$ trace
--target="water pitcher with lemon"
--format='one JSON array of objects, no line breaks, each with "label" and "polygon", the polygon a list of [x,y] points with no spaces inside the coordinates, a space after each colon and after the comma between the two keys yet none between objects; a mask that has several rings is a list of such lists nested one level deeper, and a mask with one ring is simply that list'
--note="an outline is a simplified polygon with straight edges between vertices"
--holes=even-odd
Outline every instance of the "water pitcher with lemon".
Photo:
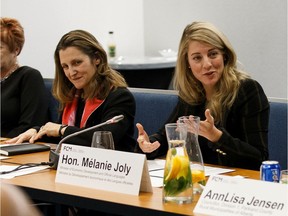
[{"label": "water pitcher with lemon", "polygon": [[163,189],[163,202],[172,202],[180,204],[191,203],[193,199],[193,192],[192,177],[189,158],[186,148],[187,130],[186,124],[182,123],[170,123],[165,125],[166,134],[169,147],[166,157],[166,161],[164,170]]},{"label": "water pitcher with lemon", "polygon": [[191,116],[183,116],[178,118],[178,122],[186,124],[187,128],[186,149],[189,156],[191,170],[192,174],[193,192],[194,194],[198,193],[201,194],[206,183],[204,164],[201,151],[198,140],[198,136],[199,130],[200,119],[198,116],[194,116],[190,115]]}]

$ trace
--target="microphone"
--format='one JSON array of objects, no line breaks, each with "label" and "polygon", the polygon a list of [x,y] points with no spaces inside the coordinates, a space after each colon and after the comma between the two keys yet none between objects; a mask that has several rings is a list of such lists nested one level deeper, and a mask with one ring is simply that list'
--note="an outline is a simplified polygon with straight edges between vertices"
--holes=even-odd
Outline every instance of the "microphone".
[{"label": "microphone", "polygon": [[49,159],[50,166],[54,169],[57,169],[59,158],[60,150],[63,142],[70,138],[86,132],[100,127],[106,125],[116,123],[123,119],[125,117],[122,115],[118,115],[104,122],[99,124],[85,129],[71,134],[67,136],[60,140],[60,141],[57,146],[56,150],[50,150]]}]

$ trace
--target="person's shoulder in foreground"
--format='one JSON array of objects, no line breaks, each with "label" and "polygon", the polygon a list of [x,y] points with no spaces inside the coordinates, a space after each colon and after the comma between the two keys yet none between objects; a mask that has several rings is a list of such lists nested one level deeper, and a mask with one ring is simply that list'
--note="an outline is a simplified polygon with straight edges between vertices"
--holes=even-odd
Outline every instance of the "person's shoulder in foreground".
[{"label": "person's shoulder in foreground", "polygon": [[1,183],[1,188],[0,186],[1,192],[1,197],[0,195],[1,203],[1,216],[40,216],[42,215],[39,210],[35,207],[29,197],[21,190],[17,187],[9,184]]}]

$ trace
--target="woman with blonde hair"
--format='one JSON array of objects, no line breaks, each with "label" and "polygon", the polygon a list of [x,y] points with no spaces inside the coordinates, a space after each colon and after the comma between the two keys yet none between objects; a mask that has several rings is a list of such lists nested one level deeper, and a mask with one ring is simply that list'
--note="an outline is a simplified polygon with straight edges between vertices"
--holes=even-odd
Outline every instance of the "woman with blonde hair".
[{"label": "woman with blonde hair", "polygon": [[[254,80],[246,73],[237,68],[237,56],[232,46],[226,36],[213,25],[208,22],[193,22],[184,29],[180,42],[174,82],[175,89],[179,91],[179,101],[167,122],[176,122],[179,117],[192,115],[200,117],[199,138],[199,142],[203,157],[205,163],[215,164],[259,170],[262,161],[268,159],[268,138],[269,104],[267,98],[260,84]],[[164,126],[156,134],[152,134],[149,138],[141,124],[137,124],[139,135],[138,140],[140,152],[146,153],[148,158],[154,158],[166,154],[168,147]]]}]

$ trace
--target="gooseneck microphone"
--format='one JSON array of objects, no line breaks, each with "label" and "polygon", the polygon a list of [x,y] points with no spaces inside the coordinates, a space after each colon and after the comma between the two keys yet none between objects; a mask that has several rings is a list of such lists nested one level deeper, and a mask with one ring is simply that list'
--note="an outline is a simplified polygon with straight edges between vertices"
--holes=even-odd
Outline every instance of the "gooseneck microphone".
[{"label": "gooseneck microphone", "polygon": [[56,150],[50,150],[49,159],[50,166],[54,169],[57,169],[59,158],[59,156],[61,148],[63,142],[70,138],[86,132],[100,127],[106,125],[116,123],[123,119],[124,117],[123,115],[119,115],[110,119],[105,122],[99,124],[85,129],[71,134],[67,136],[62,139],[61,139],[56,148]]}]

